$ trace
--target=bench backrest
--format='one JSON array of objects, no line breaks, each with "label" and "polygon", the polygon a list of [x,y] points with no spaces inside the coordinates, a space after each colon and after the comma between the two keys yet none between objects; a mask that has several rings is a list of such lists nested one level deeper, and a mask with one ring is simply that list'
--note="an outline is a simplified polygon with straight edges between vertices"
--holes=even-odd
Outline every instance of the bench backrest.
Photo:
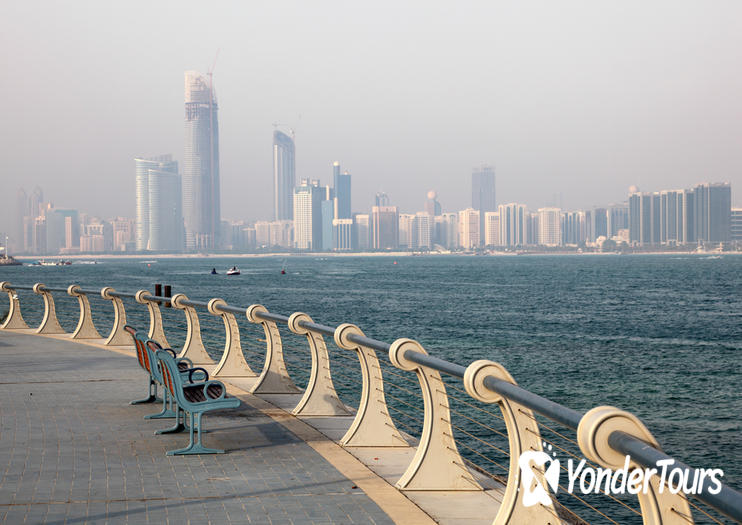
[{"label": "bench backrest", "polygon": [[123,329],[131,335],[136,349],[137,358],[140,366],[151,374],[151,360],[146,348],[144,340],[138,335],[138,331],[133,327],[129,325],[125,325]]},{"label": "bench backrest", "polygon": [[171,354],[161,349],[156,351],[155,355],[161,372],[162,377],[161,382],[167,388],[178,404],[182,407],[183,400],[182,387],[183,389],[182,379],[175,360]]},{"label": "bench backrest", "polygon": [[148,361],[151,365],[150,371],[154,378],[155,379],[160,382],[163,382],[163,379],[161,367],[157,366],[158,361],[156,357],[156,352],[162,350],[162,346],[158,343],[152,339],[148,339],[142,344],[144,345]]}]

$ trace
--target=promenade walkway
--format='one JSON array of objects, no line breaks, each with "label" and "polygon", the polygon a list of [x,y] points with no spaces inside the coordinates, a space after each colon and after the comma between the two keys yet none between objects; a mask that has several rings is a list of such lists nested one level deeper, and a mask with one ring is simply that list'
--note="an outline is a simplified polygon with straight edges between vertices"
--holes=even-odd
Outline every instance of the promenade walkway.
[{"label": "promenade walkway", "polygon": [[187,434],[154,436],[153,431],[170,426],[171,420],[143,420],[143,415],[159,411],[160,405],[128,405],[129,400],[142,397],[147,383],[130,350],[111,350],[55,338],[0,331],[0,521],[7,523],[269,523],[273,524],[390,523],[432,523],[430,518],[384,481],[319,433],[294,434],[271,415],[266,403],[248,394],[238,396],[244,401],[241,409],[210,414],[204,420],[208,429],[207,445],[228,450],[224,455],[167,457],[164,451],[185,446]]}]

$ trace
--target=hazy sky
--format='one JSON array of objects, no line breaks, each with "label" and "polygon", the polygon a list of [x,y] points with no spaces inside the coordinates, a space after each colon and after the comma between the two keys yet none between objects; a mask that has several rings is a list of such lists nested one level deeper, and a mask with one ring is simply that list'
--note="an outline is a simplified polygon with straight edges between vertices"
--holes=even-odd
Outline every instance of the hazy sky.
[{"label": "hazy sky", "polygon": [[334,159],[353,174],[353,211],[368,210],[375,192],[383,189],[404,212],[421,210],[428,189],[437,189],[444,210],[453,211],[470,205],[470,169],[483,162],[496,167],[498,202],[524,201],[531,209],[554,203],[572,209],[623,201],[631,184],[645,191],[687,187],[702,181],[731,181],[734,205],[742,203],[742,1],[486,1],[476,2],[330,1],[192,2],[82,1],[46,2],[3,0],[0,4],[0,100],[0,185],[5,205],[0,208],[0,231],[7,227],[9,204],[19,185],[30,191],[37,183],[58,207],[72,207],[103,216],[134,215],[134,156],[172,153],[183,165],[183,72],[192,68],[206,73],[220,49],[213,77],[220,107],[222,211],[225,219],[271,218],[272,134],[274,121],[296,131],[297,175],[330,182]]}]

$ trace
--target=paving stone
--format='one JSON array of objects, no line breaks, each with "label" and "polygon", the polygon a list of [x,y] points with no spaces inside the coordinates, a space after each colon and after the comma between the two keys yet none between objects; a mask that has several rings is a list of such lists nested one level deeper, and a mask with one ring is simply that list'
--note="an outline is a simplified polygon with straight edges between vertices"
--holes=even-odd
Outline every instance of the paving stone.
[{"label": "paving stone", "polygon": [[131,399],[141,398],[147,379],[132,357],[70,342],[0,331],[0,369],[7,371],[0,381],[0,522],[7,523],[208,523],[387,523],[392,521],[368,496],[350,488],[354,485],[301,440],[267,416],[245,405],[234,411],[222,411],[204,416],[205,426],[212,431],[204,436],[205,445],[226,449],[226,455],[167,457],[165,451],[186,446],[188,434],[154,436],[153,431],[173,425],[172,420],[145,420],[143,416],[160,411],[162,404],[128,405]]}]

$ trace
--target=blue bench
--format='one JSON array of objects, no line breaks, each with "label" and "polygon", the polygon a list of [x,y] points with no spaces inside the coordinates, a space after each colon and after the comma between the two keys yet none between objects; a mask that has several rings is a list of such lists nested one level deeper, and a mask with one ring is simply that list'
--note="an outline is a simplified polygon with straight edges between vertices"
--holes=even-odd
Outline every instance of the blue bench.
[{"label": "blue bench", "polygon": [[[149,384],[148,397],[138,400],[132,401],[131,404],[149,403],[157,401],[157,384],[162,385],[162,375],[155,356],[155,352],[163,348],[155,341],[143,339],[134,327],[127,325],[123,328],[131,335],[135,345],[138,361],[141,367],[147,372]],[[177,411],[172,411],[173,401],[167,390],[163,388],[163,407],[160,413],[147,415],[144,419],[153,419],[176,418],[176,423],[174,427],[156,431],[156,434],[179,432],[185,429],[184,425],[180,421]],[[174,349],[164,349],[172,355],[182,376],[186,377],[189,382],[208,380],[208,372],[202,368],[192,366],[192,362],[186,358],[177,358]]]},{"label": "blue bench", "polygon": [[[210,380],[192,383],[187,382],[179,371],[177,361],[171,354],[164,350],[158,350],[155,355],[162,374],[163,384],[177,404],[176,411],[181,410],[189,415],[189,444],[185,448],[167,451],[166,455],[205,454],[223,453],[225,450],[205,448],[202,443],[202,435],[205,431],[202,424],[202,416],[205,412],[238,407],[241,403],[239,399],[227,396],[226,387],[220,381]],[[194,433],[198,433],[198,440],[194,443]]]}]

